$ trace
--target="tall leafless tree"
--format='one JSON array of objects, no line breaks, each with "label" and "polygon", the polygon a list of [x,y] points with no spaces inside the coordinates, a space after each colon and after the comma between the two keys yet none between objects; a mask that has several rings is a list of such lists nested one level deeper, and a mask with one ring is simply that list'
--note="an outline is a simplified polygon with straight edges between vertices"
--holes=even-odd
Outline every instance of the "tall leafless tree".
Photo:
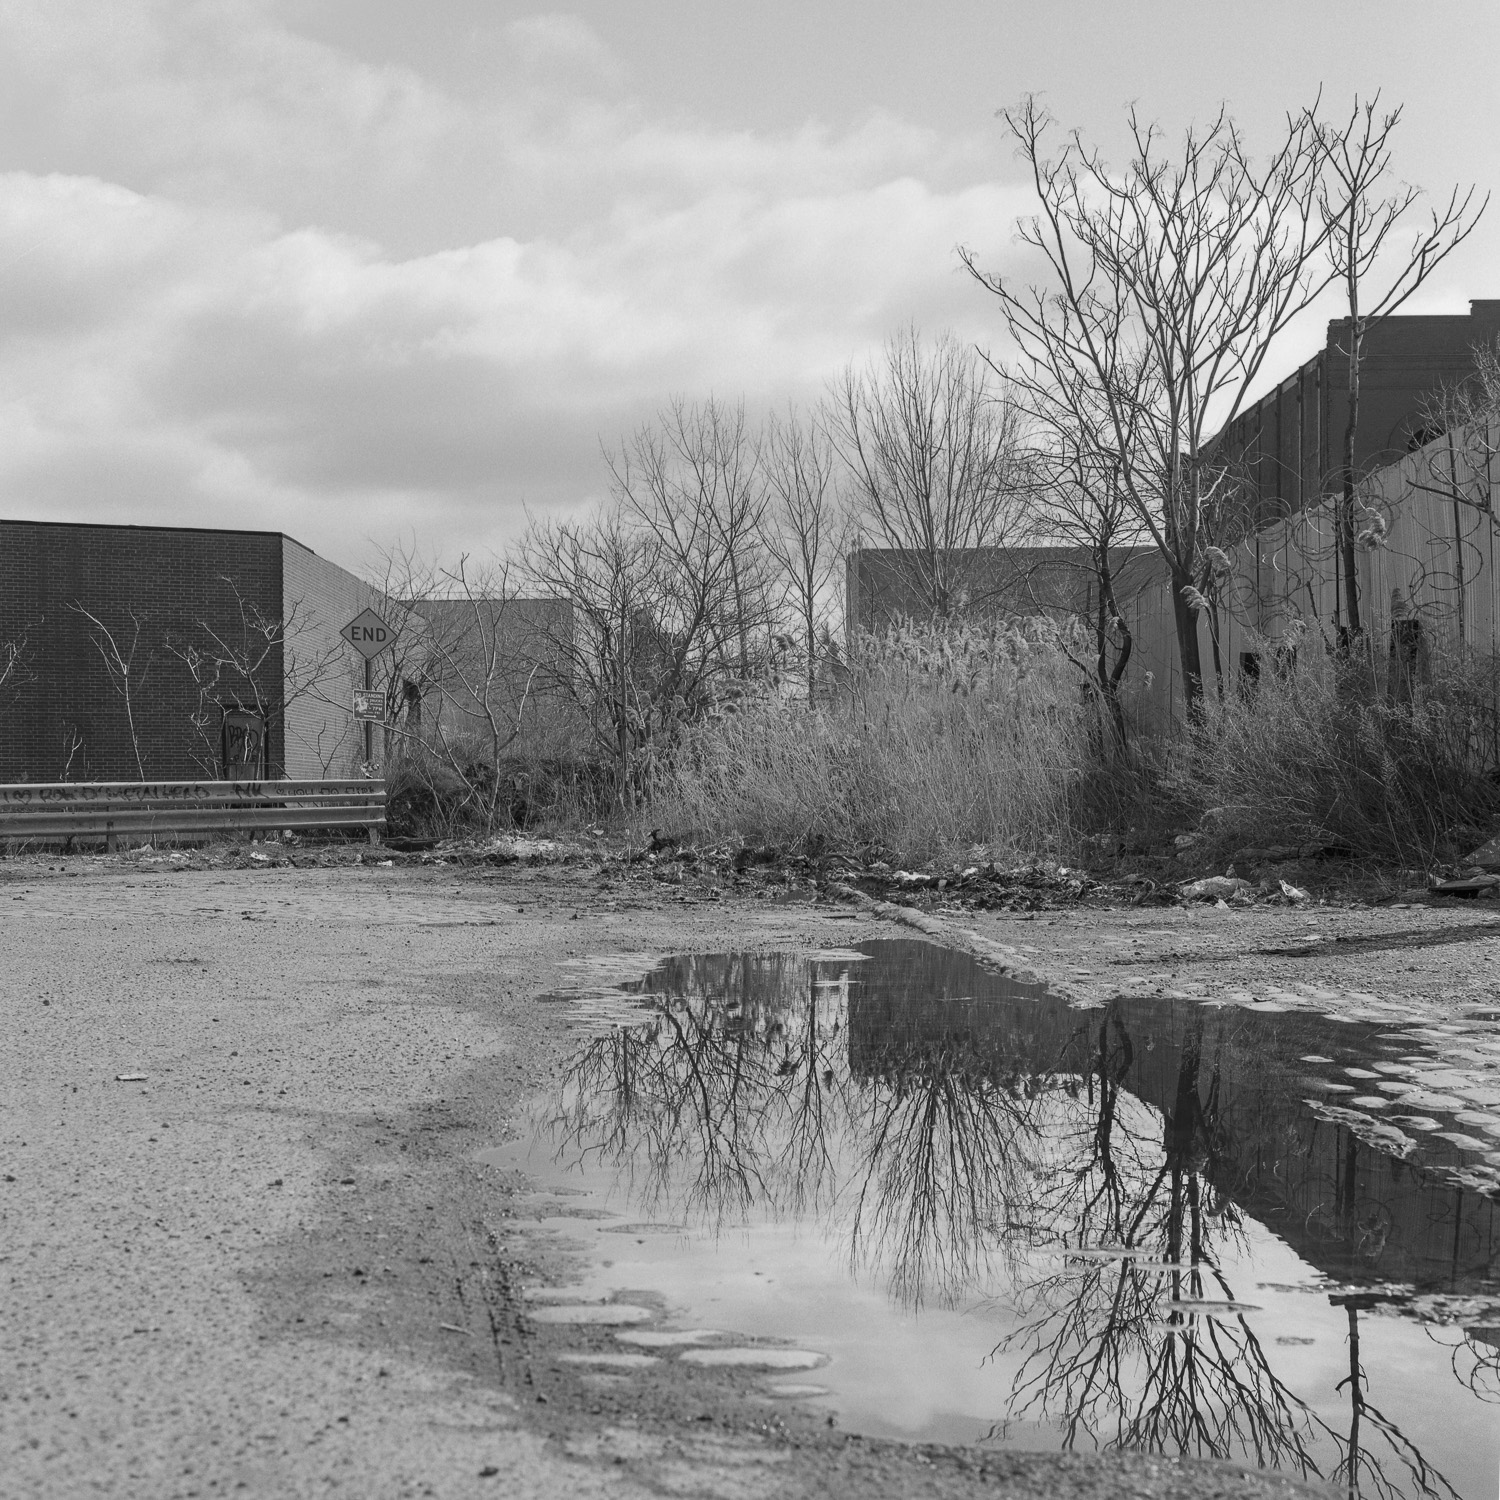
[{"label": "tall leafless tree", "polygon": [[1476,188],[1453,189],[1444,205],[1430,209],[1429,221],[1417,228],[1409,242],[1396,245],[1401,226],[1422,196],[1420,189],[1391,181],[1391,139],[1402,116],[1401,107],[1378,114],[1379,95],[1362,103],[1358,99],[1342,125],[1319,123],[1316,134],[1323,155],[1323,176],[1317,204],[1325,232],[1328,262],[1347,299],[1348,317],[1341,337],[1347,364],[1348,397],[1343,437],[1337,533],[1344,587],[1344,623],[1351,641],[1363,631],[1356,564],[1357,539],[1356,453],[1363,343],[1370,331],[1404,304],[1475,229],[1489,196],[1475,203]]},{"label": "tall leafless tree", "polygon": [[[1134,639],[1116,597],[1120,567],[1146,540],[1146,532],[1122,487],[1118,452],[1098,439],[1105,415],[1091,398],[1093,386],[1077,380],[1066,388],[1028,368],[1012,378],[1017,400],[1025,412],[1032,442],[1031,481],[1023,490],[1025,540],[1040,546],[1063,548],[1063,568],[1073,579],[1063,604],[1079,615],[1093,639],[1093,663],[1077,662],[1112,727],[1116,744],[1124,749],[1128,742],[1120,688],[1133,651]],[[1059,603],[1054,590],[1030,590],[1039,610],[1053,612]],[[1018,576],[1029,586],[1039,570],[1019,561]]]},{"label": "tall leafless tree", "polygon": [[1056,467],[1033,489],[1033,535],[1051,543],[1062,542],[1071,558],[1069,568],[1076,580],[1070,589],[1073,608],[1088,631],[1093,646],[1092,661],[1079,664],[1121,750],[1129,743],[1120,689],[1134,649],[1134,637],[1116,596],[1119,571],[1144,536],[1121,490],[1116,471],[1096,456],[1086,457],[1076,449],[1058,454]]},{"label": "tall leafless tree", "polygon": [[1278,337],[1330,280],[1333,270],[1318,257],[1329,233],[1319,211],[1320,167],[1324,149],[1311,112],[1290,116],[1278,147],[1261,163],[1251,158],[1233,121],[1223,113],[1168,152],[1160,131],[1132,110],[1128,118],[1131,152],[1123,167],[1115,169],[1074,131],[1052,152],[1053,121],[1029,98],[1004,114],[1040,200],[1040,212],[1019,224],[1020,239],[1040,254],[1050,273],[1048,286],[1028,286],[980,269],[971,251],[961,252],[968,269],[997,299],[1031,385],[1052,384],[1077,416],[1081,447],[1115,466],[1122,492],[1167,565],[1186,697],[1194,708],[1204,691],[1197,616],[1212,575],[1215,520],[1233,500],[1217,437],[1244,405]]},{"label": "tall leafless tree", "polygon": [[594,746],[612,765],[618,793],[628,805],[640,790],[659,752],[673,745],[682,728],[757,682],[771,656],[776,584],[762,540],[766,498],[757,444],[740,407],[711,400],[699,403],[674,402],[608,457],[612,500],[590,520],[533,524],[518,552],[519,573],[539,591],[572,605],[568,637],[557,639],[558,689],[572,698],[593,730]]},{"label": "tall leafless tree", "polygon": [[568,627],[550,640],[560,667],[554,686],[573,701],[589,730],[591,752],[610,766],[618,797],[629,806],[637,788],[639,760],[654,726],[650,666],[655,630],[652,608],[660,553],[654,538],[628,527],[616,507],[581,522],[538,521],[529,528],[518,549],[519,567],[532,586],[569,604]]},{"label": "tall leafless tree", "polygon": [[673,676],[692,673],[694,657],[718,669],[736,661],[741,678],[748,678],[764,652],[770,619],[770,584],[759,543],[766,499],[758,446],[742,408],[710,398],[702,402],[673,401],[617,451],[607,454],[613,496],[625,516],[653,539],[659,562],[656,605],[665,636],[674,642]]},{"label": "tall leafless tree", "polygon": [[839,584],[848,537],[847,509],[838,485],[838,460],[822,422],[790,410],[786,416],[768,419],[763,439],[763,464],[769,502],[763,515],[763,542],[783,574],[788,611],[796,623],[806,672],[808,705],[815,705],[821,640],[828,636],[839,598]]},{"label": "tall leafless tree", "polygon": [[980,550],[1001,547],[1013,536],[1018,517],[1017,491],[1024,481],[1024,456],[1018,411],[1002,381],[980,354],[947,332],[928,343],[912,325],[889,339],[880,355],[863,367],[851,364],[834,382],[827,405],[829,433],[848,470],[857,517],[885,546],[898,552],[921,608],[939,620],[962,610],[986,576]]}]

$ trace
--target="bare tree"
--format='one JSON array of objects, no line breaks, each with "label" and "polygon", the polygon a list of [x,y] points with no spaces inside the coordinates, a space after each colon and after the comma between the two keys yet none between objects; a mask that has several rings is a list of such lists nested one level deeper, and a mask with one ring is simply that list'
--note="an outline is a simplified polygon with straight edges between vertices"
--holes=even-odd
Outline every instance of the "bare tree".
[{"label": "bare tree", "polygon": [[676,644],[671,672],[677,677],[738,666],[739,677],[747,679],[764,658],[771,616],[770,583],[759,544],[766,499],[759,452],[741,406],[728,406],[712,398],[702,403],[673,402],[614,454],[607,454],[613,496],[626,516],[653,538],[659,563],[656,580],[661,627]]},{"label": "bare tree", "polygon": [[[1422,429],[1429,438],[1423,457],[1427,480],[1413,478],[1413,489],[1451,501],[1454,506],[1473,511],[1483,518],[1492,532],[1500,531],[1500,516],[1494,508],[1492,482],[1500,456],[1500,342],[1474,349],[1474,369],[1463,381],[1445,385],[1429,396],[1422,406]],[[1356,545],[1383,545],[1387,528],[1385,517],[1367,514],[1364,527],[1355,535]]]},{"label": "bare tree", "polygon": [[[1084,582],[1081,599],[1075,586],[1065,603],[1081,618],[1093,640],[1093,663],[1078,662],[1061,636],[1062,649],[1076,662],[1110,723],[1117,744],[1123,749],[1129,743],[1119,691],[1134,648],[1133,636],[1116,599],[1117,575],[1123,563],[1147,536],[1121,482],[1119,456],[1096,440],[1103,415],[1089,401],[1088,387],[1061,390],[1052,380],[1028,372],[1016,380],[1017,399],[1025,408],[1035,444],[1031,458],[1032,480],[1022,491],[1027,541],[1063,548],[1063,567]],[[1056,608],[1058,602],[1050,590],[1043,597],[1031,586],[1034,603],[1044,612]],[[1029,587],[1038,570],[1024,565],[1019,571]]]},{"label": "bare tree", "polygon": [[[1064,539],[1072,556],[1069,567],[1085,581],[1082,599],[1074,585],[1075,611],[1088,631],[1094,651],[1089,663],[1077,662],[1113,733],[1115,743],[1123,750],[1129,745],[1120,689],[1134,649],[1134,637],[1116,598],[1117,577],[1141,535],[1113,472],[1074,453],[1052,483],[1037,488],[1036,519],[1050,537]],[[1063,650],[1073,657],[1065,636],[1058,637]]]},{"label": "bare tree", "polygon": [[540,592],[568,602],[572,611],[566,638],[555,638],[556,688],[575,702],[592,729],[593,747],[610,761],[620,799],[629,805],[648,777],[657,753],[672,746],[683,728],[758,683],[771,654],[776,584],[761,540],[765,498],[758,451],[741,410],[712,400],[697,405],[676,401],[608,458],[612,502],[587,522],[533,524],[519,548],[520,574]]},{"label": "bare tree", "polygon": [[820,637],[827,638],[837,609],[838,585],[848,538],[848,517],[837,481],[837,458],[824,426],[789,409],[787,416],[768,420],[762,445],[765,479],[769,495],[762,530],[764,545],[784,574],[788,610],[796,622],[806,672],[809,707],[816,703]]},{"label": "bare tree", "polygon": [[62,768],[58,777],[59,781],[66,782],[72,779],[75,760],[82,754],[84,775],[88,779],[88,755],[86,743],[76,724],[67,721],[63,727],[62,747],[63,755]]},{"label": "bare tree", "polygon": [[190,717],[200,743],[194,756],[210,778],[221,774],[221,727],[226,708],[247,706],[258,716],[268,739],[285,723],[290,705],[307,696],[322,696],[325,681],[343,655],[343,644],[326,645],[305,603],[294,600],[281,616],[268,616],[251,600],[245,598],[232,576],[219,575],[235,599],[236,612],[220,621],[198,620],[191,633],[168,635],[163,648],[183,663],[198,693],[198,706]]},{"label": "bare tree", "polygon": [[129,610],[130,635],[127,641],[122,629],[118,634],[76,599],[68,606],[90,623],[90,638],[99,655],[114,691],[122,700],[132,752],[140,781],[145,782],[146,776],[135,712],[138,694],[144,684],[154,659],[154,652],[148,647],[142,655],[142,633],[147,617],[133,609]]},{"label": "bare tree", "polygon": [[1018,413],[1002,382],[981,356],[947,332],[927,344],[914,326],[889,338],[881,355],[862,369],[851,364],[833,384],[828,404],[828,430],[849,471],[857,513],[886,546],[902,554],[923,609],[943,619],[970,603],[969,592],[983,576],[977,550],[999,547],[1011,536],[1017,517],[1016,493],[1025,476]]},{"label": "bare tree", "polygon": [[[500,823],[508,802],[507,766],[521,747],[534,754],[539,732],[550,731],[559,739],[569,726],[543,720],[548,709],[554,722],[562,710],[557,687],[568,675],[560,652],[567,637],[565,604],[549,616],[525,609],[518,595],[519,573],[505,559],[476,560],[465,553],[450,565],[423,556],[415,547],[402,545],[381,553],[378,579],[385,616],[395,632],[394,646],[382,659],[387,706],[384,730],[387,748],[399,746],[409,768],[436,794],[456,790],[459,810],[491,832]],[[556,601],[534,601],[550,609]]]},{"label": "bare tree", "polygon": [[638,759],[653,729],[648,662],[654,627],[651,609],[660,551],[654,538],[628,528],[617,507],[584,522],[534,522],[520,544],[520,565],[531,584],[570,604],[568,633],[556,633],[550,641],[558,667],[552,685],[574,702],[589,730],[591,751],[611,765],[618,796],[629,805],[636,788]]},{"label": "bare tree", "polygon": [[[1417,187],[1391,183],[1391,138],[1401,118],[1402,107],[1378,115],[1379,95],[1363,103],[1357,101],[1343,126],[1320,124],[1317,130],[1324,166],[1317,207],[1325,230],[1328,261],[1347,298],[1348,317],[1342,337],[1347,364],[1348,400],[1344,430],[1337,529],[1344,582],[1343,612],[1350,640],[1362,632],[1356,561],[1357,537],[1356,450],[1363,343],[1370,330],[1399,309],[1445,259],[1473,232],[1488,202],[1488,195],[1475,206],[1476,187],[1453,190],[1444,206],[1431,208],[1429,222],[1417,229],[1409,243],[1398,247],[1393,242],[1403,221],[1423,195]],[[1367,284],[1379,276],[1373,291]]]},{"label": "bare tree", "polygon": [[1130,112],[1131,156],[1117,171],[1075,132],[1049,157],[1052,121],[1033,98],[1004,113],[1040,200],[1040,213],[1019,223],[1020,239],[1043,256],[1052,284],[1032,288],[980,270],[971,251],[960,252],[968,269],[998,299],[1030,386],[1051,385],[1075,416],[1082,449],[1114,465],[1122,492],[1168,568],[1186,697],[1194,709],[1204,689],[1196,618],[1215,565],[1210,554],[1216,523],[1234,499],[1217,438],[1246,402],[1275,340],[1334,274],[1318,257],[1329,232],[1318,211],[1323,147],[1311,112],[1288,117],[1284,139],[1262,164],[1252,160],[1228,114],[1187,133],[1178,152],[1168,155],[1158,129]]}]

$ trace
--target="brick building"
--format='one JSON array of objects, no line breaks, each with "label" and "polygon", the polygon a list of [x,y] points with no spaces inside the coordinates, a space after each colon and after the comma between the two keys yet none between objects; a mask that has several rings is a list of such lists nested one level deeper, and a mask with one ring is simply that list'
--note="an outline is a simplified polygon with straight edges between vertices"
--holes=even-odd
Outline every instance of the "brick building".
[{"label": "brick building", "polygon": [[[0,781],[191,779],[349,776],[365,761],[364,731],[352,713],[352,690],[363,683],[363,661],[338,635],[342,626],[366,607],[379,607],[380,594],[356,576],[280,533],[0,520],[0,674],[11,668],[0,688]],[[378,768],[383,736],[374,734],[370,750]]]},{"label": "brick building", "polygon": [[[1348,404],[1347,319],[1330,321],[1324,348],[1223,430],[1219,458],[1238,469],[1250,500],[1247,530],[1254,531],[1299,512],[1340,487]],[[1474,372],[1474,349],[1494,346],[1500,337],[1500,300],[1471,300],[1468,315],[1391,316],[1365,334],[1360,369],[1360,412],[1354,450],[1358,477],[1397,461],[1432,436],[1428,407],[1444,389],[1458,386]]]}]

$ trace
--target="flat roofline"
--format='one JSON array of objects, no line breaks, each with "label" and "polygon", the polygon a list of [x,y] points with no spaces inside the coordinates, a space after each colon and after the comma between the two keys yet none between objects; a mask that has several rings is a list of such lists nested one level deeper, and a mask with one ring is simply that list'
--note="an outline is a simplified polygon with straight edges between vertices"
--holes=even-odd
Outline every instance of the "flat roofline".
[{"label": "flat roofline", "polygon": [[282,532],[235,528],[155,525],[133,523],[85,523],[0,517],[0,525],[32,526],[82,530],[109,530],[114,531],[187,533],[204,535],[274,537],[289,542],[314,556],[318,555],[309,546]]}]

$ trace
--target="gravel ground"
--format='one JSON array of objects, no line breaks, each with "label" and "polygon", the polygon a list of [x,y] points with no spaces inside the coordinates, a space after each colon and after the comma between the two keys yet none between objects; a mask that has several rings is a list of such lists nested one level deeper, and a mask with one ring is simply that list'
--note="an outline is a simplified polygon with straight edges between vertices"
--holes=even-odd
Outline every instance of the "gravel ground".
[{"label": "gravel ground", "polygon": [[[587,1333],[535,1324],[518,1300],[518,1286],[566,1273],[547,1242],[496,1230],[506,1189],[472,1154],[507,1138],[517,1103],[555,1076],[573,1041],[569,1007],[536,1003],[536,995],[576,981],[587,957],[640,966],[642,953],[835,945],[905,929],[809,902],[737,895],[686,903],[652,882],[604,881],[588,866],[181,868],[181,862],[125,856],[0,861],[4,1095],[0,1099],[0,1495],[9,1496],[639,1496],[1272,1496],[1323,1492],[1241,1469],[1128,1456],[1109,1460],[906,1447],[836,1434],[812,1413],[764,1402],[735,1371],[704,1373],[649,1400],[557,1359]],[[1032,970],[1073,989],[1113,994],[1126,986],[1197,993],[1310,983],[1332,996],[1373,992],[1447,1007],[1492,998],[1500,919],[1491,906],[1441,909],[1168,909],[953,916],[954,924],[1021,951]]]}]

